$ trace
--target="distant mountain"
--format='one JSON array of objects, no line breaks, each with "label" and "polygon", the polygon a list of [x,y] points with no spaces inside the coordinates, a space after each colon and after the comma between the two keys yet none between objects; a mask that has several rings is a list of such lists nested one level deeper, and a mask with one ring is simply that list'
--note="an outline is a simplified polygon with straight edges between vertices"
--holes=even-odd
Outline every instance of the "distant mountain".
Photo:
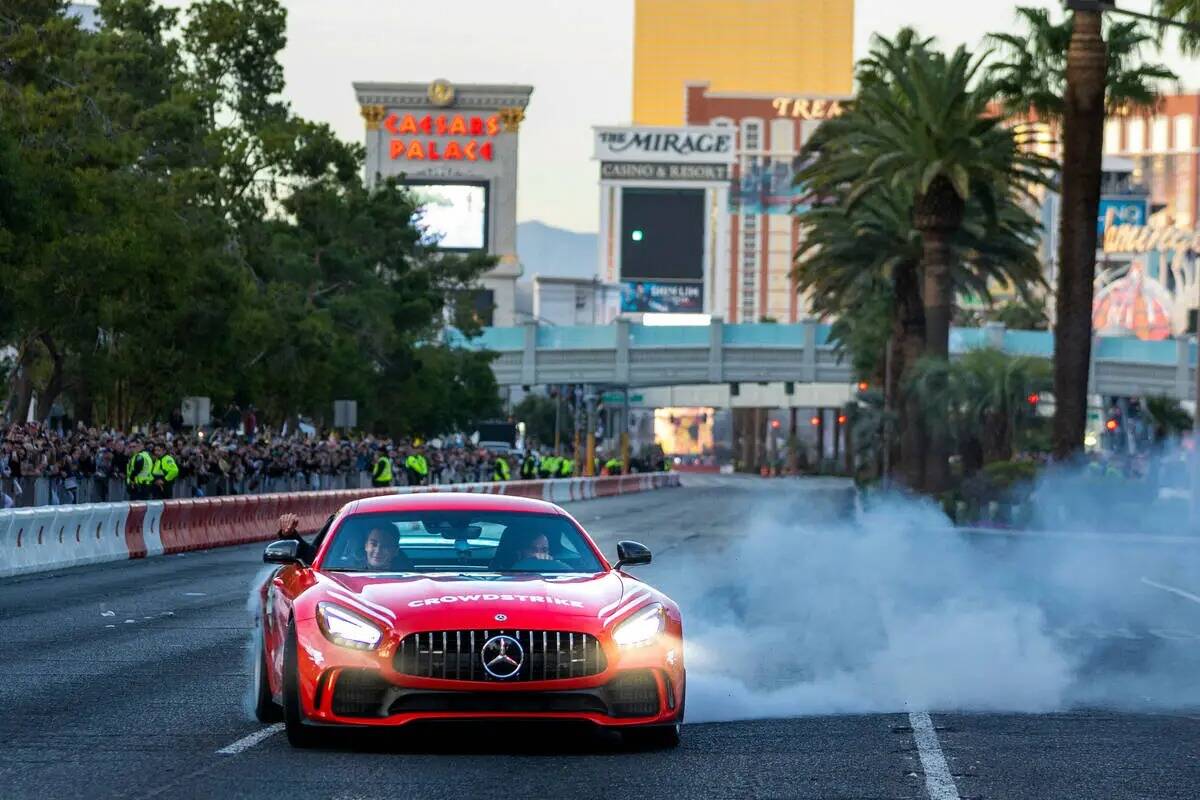
[{"label": "distant mountain", "polygon": [[524,269],[523,280],[532,280],[533,275],[590,279],[598,275],[597,233],[579,233],[550,226],[538,221],[518,223],[517,232],[517,252]]}]

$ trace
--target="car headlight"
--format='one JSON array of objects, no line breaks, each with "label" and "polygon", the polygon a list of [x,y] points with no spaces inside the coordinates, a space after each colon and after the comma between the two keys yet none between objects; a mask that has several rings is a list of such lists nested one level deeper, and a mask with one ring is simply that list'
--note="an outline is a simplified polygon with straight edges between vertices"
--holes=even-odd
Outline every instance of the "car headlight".
[{"label": "car headlight", "polygon": [[633,647],[648,644],[654,640],[665,630],[666,618],[665,610],[661,604],[653,604],[635,614],[617,626],[614,630],[612,636],[614,642],[621,647]]},{"label": "car headlight", "polygon": [[317,621],[322,632],[332,643],[353,649],[370,650],[378,646],[383,636],[383,632],[378,626],[364,618],[336,604],[328,602],[320,602],[317,607]]}]

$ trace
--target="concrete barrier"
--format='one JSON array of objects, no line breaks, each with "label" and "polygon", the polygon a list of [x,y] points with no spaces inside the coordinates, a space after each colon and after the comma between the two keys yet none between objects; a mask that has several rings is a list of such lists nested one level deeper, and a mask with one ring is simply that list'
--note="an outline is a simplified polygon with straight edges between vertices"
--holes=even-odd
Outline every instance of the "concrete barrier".
[{"label": "concrete barrier", "polygon": [[285,512],[299,515],[301,533],[315,533],[330,515],[352,500],[397,493],[434,492],[468,492],[502,494],[566,503],[600,497],[608,497],[680,485],[678,473],[656,473],[640,475],[521,481],[323,491],[159,501],[107,503],[0,510],[0,577],[52,570],[93,563],[131,559],[267,540],[276,533],[278,517]]}]

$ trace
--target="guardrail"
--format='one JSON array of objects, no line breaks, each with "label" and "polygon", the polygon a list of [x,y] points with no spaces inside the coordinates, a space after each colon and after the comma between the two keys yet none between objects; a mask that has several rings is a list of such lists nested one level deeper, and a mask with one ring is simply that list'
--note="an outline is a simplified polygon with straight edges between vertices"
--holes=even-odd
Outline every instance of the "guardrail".
[{"label": "guardrail", "polygon": [[124,560],[268,540],[277,532],[279,516],[287,512],[299,515],[301,533],[311,534],[319,529],[328,517],[350,501],[389,494],[436,492],[464,492],[502,494],[540,499],[558,503],[620,495],[680,485],[679,475],[668,472],[621,476],[332,491],[321,491],[177,500],[40,507],[0,512],[0,577],[31,573],[96,563]]}]

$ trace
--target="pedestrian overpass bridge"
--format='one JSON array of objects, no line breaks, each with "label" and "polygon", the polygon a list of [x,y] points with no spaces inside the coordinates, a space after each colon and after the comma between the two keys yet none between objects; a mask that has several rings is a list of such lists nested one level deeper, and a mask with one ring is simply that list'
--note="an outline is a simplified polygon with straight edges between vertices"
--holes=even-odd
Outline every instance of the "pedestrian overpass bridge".
[{"label": "pedestrian overpass bridge", "polygon": [[[716,318],[707,326],[648,326],[621,319],[608,326],[550,326],[528,323],[516,327],[486,327],[480,337],[468,340],[456,334],[453,340],[466,347],[495,351],[498,355],[492,366],[498,383],[504,387],[576,383],[643,388],[729,384],[779,384],[786,382],[824,386],[846,396],[855,378],[850,362],[829,340],[830,326],[813,321],[791,324],[725,324]],[[1093,347],[1090,380],[1091,393],[1118,396],[1167,396],[1182,400],[1195,399],[1196,346],[1187,340],[1148,341],[1121,337],[1098,337]],[[952,356],[990,346],[1012,354],[1051,359],[1054,343],[1050,332],[1010,330],[991,324],[983,328],[954,328],[950,341]]]}]

